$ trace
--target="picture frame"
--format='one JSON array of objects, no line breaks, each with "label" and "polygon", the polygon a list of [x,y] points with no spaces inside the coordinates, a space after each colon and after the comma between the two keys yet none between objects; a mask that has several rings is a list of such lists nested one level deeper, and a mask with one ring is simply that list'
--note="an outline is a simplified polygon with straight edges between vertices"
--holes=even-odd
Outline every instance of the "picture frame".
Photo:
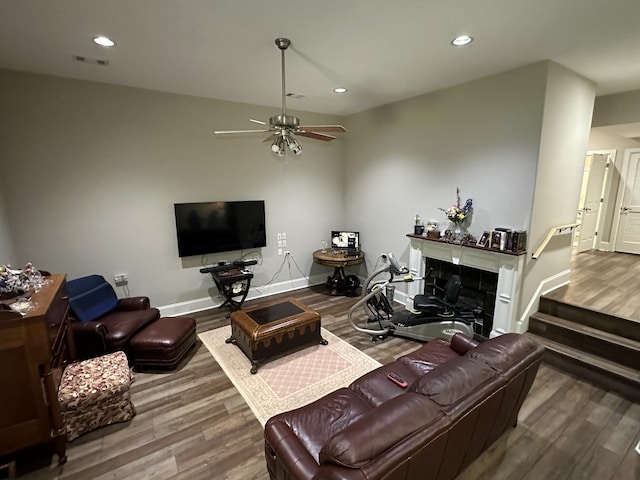
[{"label": "picture frame", "polygon": [[490,232],[488,231],[484,231],[484,232],[481,236],[477,241],[476,245],[482,247],[487,247],[489,243],[490,236]]},{"label": "picture frame", "polygon": [[490,248],[498,250],[504,250],[506,245],[506,238],[507,232],[494,230],[491,233],[491,239]]}]

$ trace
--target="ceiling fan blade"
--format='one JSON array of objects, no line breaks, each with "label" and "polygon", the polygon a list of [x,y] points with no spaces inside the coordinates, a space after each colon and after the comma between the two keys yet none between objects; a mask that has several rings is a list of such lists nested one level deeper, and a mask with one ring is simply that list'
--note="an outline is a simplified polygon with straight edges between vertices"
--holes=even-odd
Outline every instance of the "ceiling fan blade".
[{"label": "ceiling fan blade", "polygon": [[318,140],[327,141],[331,141],[337,138],[334,136],[314,132],[306,131],[299,131],[295,134],[302,136]]},{"label": "ceiling fan blade", "polygon": [[279,136],[276,134],[272,134],[263,140],[263,143],[267,142],[271,142],[277,138]]},{"label": "ceiling fan blade", "polygon": [[238,134],[255,133],[259,133],[268,132],[271,130],[266,129],[264,130],[242,130],[222,131],[214,131],[214,134]]},{"label": "ceiling fan blade", "polygon": [[250,117],[249,121],[262,125],[266,125],[266,123],[262,121],[254,119],[251,119]]},{"label": "ceiling fan blade", "polygon": [[311,125],[309,126],[300,126],[299,128],[300,130],[318,132],[342,133],[346,133],[346,129],[341,125]]}]

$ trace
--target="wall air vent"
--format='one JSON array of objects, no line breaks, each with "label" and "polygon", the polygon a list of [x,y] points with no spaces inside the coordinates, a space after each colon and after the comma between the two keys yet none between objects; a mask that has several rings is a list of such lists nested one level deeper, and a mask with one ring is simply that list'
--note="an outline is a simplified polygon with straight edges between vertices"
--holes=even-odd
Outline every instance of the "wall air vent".
[{"label": "wall air vent", "polygon": [[286,96],[290,98],[301,99],[306,97],[306,95],[298,93],[288,92],[290,93],[286,93]]},{"label": "wall air vent", "polygon": [[104,59],[100,59],[94,58],[78,55],[74,55],[72,56],[73,60],[80,62],[104,66],[108,66],[109,62],[108,60]]}]

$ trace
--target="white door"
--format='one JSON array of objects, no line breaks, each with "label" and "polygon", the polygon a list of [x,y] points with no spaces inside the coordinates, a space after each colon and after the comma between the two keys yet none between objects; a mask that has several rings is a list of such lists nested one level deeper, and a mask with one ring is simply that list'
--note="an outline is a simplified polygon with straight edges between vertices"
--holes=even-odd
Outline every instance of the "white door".
[{"label": "white door", "polygon": [[580,226],[577,252],[582,252],[594,248],[600,210],[606,170],[609,157],[607,154],[593,154],[590,159],[590,163],[585,161],[585,168],[588,168],[588,173],[584,187],[584,194],[581,199],[580,204],[580,210],[578,214],[578,222]]},{"label": "white door", "polygon": [[640,254],[640,151],[631,151],[628,157],[625,157],[626,165],[621,182],[623,188],[622,201],[621,207],[619,213],[619,221],[615,246],[615,251],[629,253]]}]

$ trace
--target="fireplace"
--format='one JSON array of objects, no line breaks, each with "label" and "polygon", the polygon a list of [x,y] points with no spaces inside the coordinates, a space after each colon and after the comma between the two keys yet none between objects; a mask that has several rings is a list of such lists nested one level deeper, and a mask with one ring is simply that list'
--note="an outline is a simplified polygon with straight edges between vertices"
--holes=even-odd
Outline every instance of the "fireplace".
[{"label": "fireplace", "polygon": [[485,339],[490,337],[493,321],[497,289],[498,273],[462,265],[458,265],[445,261],[424,256],[425,264],[425,272],[429,272],[428,277],[424,283],[424,294],[435,294],[435,286],[443,288],[449,278],[453,275],[458,275],[461,280],[461,285],[458,303],[463,309],[470,313],[474,313],[474,334]]},{"label": "fireplace", "polygon": [[424,277],[429,268],[434,267],[433,272],[425,286],[422,281],[408,284],[406,307],[412,309],[414,296],[428,290],[434,281],[439,285],[447,280],[452,273],[460,275],[465,288],[461,295],[470,303],[474,301],[482,304],[482,311],[481,325],[475,325],[474,330],[482,336],[491,338],[509,332],[519,332],[518,305],[522,271],[526,252],[513,253],[472,246],[463,246],[410,234],[411,246],[409,254],[409,272],[416,277]]}]

